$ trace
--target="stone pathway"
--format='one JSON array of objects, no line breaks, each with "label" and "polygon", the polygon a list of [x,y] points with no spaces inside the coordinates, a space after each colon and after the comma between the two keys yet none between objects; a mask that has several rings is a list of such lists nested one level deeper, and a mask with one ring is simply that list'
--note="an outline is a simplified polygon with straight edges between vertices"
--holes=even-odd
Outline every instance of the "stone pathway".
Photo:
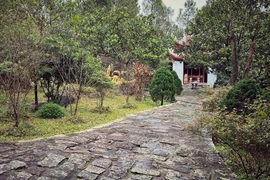
[{"label": "stone pathway", "polygon": [[58,179],[69,180],[81,179],[90,180],[111,180],[115,179],[134,180],[187,180],[194,179],[198,180],[211,179],[218,180],[233,179],[237,179],[234,174],[230,171],[219,156],[212,151],[212,147],[202,140],[185,129],[186,124],[194,119],[195,115],[201,111],[201,105],[198,96],[194,96],[194,93],[186,93],[186,96],[179,97],[176,103],[125,117],[121,120],[103,127],[90,130],[75,134],[58,136],[47,139],[21,143],[0,143],[0,180],[54,180]]}]

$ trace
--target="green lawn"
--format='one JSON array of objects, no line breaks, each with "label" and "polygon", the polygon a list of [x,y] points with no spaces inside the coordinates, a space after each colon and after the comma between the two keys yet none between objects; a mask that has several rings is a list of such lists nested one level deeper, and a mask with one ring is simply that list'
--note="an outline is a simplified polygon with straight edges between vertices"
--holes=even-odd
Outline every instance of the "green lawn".
[{"label": "green lawn", "polygon": [[11,142],[23,140],[29,140],[37,138],[44,138],[52,136],[59,134],[69,134],[87,129],[116,120],[117,119],[128,115],[134,113],[153,108],[158,105],[150,99],[150,98],[140,102],[136,101],[134,97],[130,97],[130,102],[137,108],[129,109],[125,109],[121,107],[125,104],[125,97],[118,95],[108,95],[105,99],[104,106],[109,108],[111,112],[107,113],[95,113],[92,111],[97,105],[98,99],[90,99],[85,96],[80,100],[78,114],[77,119],[72,118],[74,117],[69,116],[59,119],[43,119],[37,118],[36,113],[29,113],[29,118],[23,121],[18,129],[13,127],[14,123],[0,120],[0,142]]}]

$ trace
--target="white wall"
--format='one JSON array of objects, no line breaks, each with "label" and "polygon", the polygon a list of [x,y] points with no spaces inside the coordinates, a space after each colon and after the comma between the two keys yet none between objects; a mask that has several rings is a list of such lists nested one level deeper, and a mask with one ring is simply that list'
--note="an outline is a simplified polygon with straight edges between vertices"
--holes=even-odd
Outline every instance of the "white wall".
[{"label": "white wall", "polygon": [[[213,88],[214,84],[215,83],[217,79],[217,75],[214,73],[209,72],[208,74],[207,75],[207,85],[211,88]],[[211,70],[209,67],[209,71]]]},{"label": "white wall", "polygon": [[[183,85],[184,79],[184,64],[182,61],[181,63],[178,61],[174,61],[173,64],[173,70],[176,71],[177,74],[179,78],[182,82]],[[217,75],[215,73],[211,73],[210,71],[212,70],[209,68],[209,73],[207,75],[207,85],[211,88],[213,88],[214,84],[215,83],[217,79]]]},{"label": "white wall", "polygon": [[179,78],[182,82],[182,85],[184,81],[183,77],[184,79],[184,62],[174,61],[173,64],[173,70],[176,71],[177,74]]}]

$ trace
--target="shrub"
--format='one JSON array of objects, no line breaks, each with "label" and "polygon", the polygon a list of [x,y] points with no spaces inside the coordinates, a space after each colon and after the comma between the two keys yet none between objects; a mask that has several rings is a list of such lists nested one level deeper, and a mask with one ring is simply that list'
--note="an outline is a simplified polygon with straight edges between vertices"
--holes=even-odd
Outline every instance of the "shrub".
[{"label": "shrub", "polygon": [[211,91],[210,88],[205,90],[206,98],[202,100],[203,104],[203,109],[204,111],[208,111],[213,112],[218,110],[220,103],[221,99],[225,97],[228,92],[228,89],[224,88],[216,89],[215,91]]},{"label": "shrub", "polygon": [[270,103],[257,103],[257,102],[251,105],[247,105],[247,108],[252,112],[248,116],[243,113],[229,112],[220,112],[204,114],[195,120],[188,128],[196,134],[205,135],[206,132],[211,135],[214,143],[216,147],[222,147],[221,155],[232,169],[238,174],[238,179],[267,179],[270,175]]},{"label": "shrub", "polygon": [[217,75],[217,79],[215,83],[214,82],[214,86],[215,88],[225,86],[229,83],[229,76],[223,73],[218,73]]},{"label": "shrub", "polygon": [[258,84],[253,80],[249,79],[245,80],[242,80],[237,83],[233,88],[229,90],[228,94],[226,95],[224,99],[223,98],[220,105],[223,109],[225,106],[230,113],[235,107],[238,110],[240,110],[244,108],[245,103],[252,104],[254,100],[260,92],[260,88]]},{"label": "shrub", "polygon": [[174,78],[174,83],[176,87],[176,94],[179,95],[180,95],[183,90],[182,83],[182,82],[179,78],[176,72],[174,70],[172,71],[171,72]]},{"label": "shrub", "polygon": [[59,118],[64,117],[67,113],[65,109],[59,105],[54,103],[47,103],[49,104],[44,104],[38,111],[37,113],[39,117],[44,118],[49,118],[47,119],[55,118]]},{"label": "shrub", "polygon": [[261,94],[260,99],[265,102],[270,102],[270,88],[266,88],[264,89],[263,89]]},{"label": "shrub", "polygon": [[164,98],[167,96],[167,97],[171,97],[174,96],[175,92],[175,87],[174,80],[173,76],[170,71],[165,68],[159,68],[153,77],[149,86],[149,90],[152,100],[155,102],[159,100],[161,101],[161,105],[163,105]]},{"label": "shrub", "polygon": [[235,112],[229,113],[224,112],[215,117],[211,122],[212,127],[210,131],[214,142],[216,144],[224,146],[226,150],[226,157],[224,157],[227,161],[232,166],[233,170],[245,179],[263,179],[270,176],[270,108],[270,103],[262,103],[257,105],[253,104],[248,106],[252,113],[247,116],[244,114],[236,114]]}]

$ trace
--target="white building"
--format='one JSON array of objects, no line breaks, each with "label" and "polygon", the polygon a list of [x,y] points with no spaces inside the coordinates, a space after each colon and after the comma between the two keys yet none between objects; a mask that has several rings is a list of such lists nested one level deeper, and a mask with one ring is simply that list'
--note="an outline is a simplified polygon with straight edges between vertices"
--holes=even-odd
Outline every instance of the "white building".
[{"label": "white building", "polygon": [[[171,49],[169,49],[169,56],[172,62],[172,68],[177,74],[182,83],[187,85],[196,84],[200,86],[207,86],[212,88],[213,87],[215,82],[216,82],[217,76],[214,72],[213,74],[212,71],[209,67],[207,71],[206,71],[204,67],[189,67],[187,63],[184,62],[184,54],[177,54]],[[181,52],[181,48],[185,46],[190,47],[189,39],[190,40],[191,40],[191,36],[187,36],[185,42],[175,42],[176,49]]]},{"label": "white building", "polygon": [[179,78],[182,82],[182,84],[190,84],[195,82],[202,86],[207,86],[213,88],[215,82],[218,76],[210,71],[211,70],[210,68],[208,72],[204,72],[204,68],[202,67],[197,67],[189,68],[188,65],[185,64],[184,61],[173,61],[172,64],[172,68],[177,74]]}]

